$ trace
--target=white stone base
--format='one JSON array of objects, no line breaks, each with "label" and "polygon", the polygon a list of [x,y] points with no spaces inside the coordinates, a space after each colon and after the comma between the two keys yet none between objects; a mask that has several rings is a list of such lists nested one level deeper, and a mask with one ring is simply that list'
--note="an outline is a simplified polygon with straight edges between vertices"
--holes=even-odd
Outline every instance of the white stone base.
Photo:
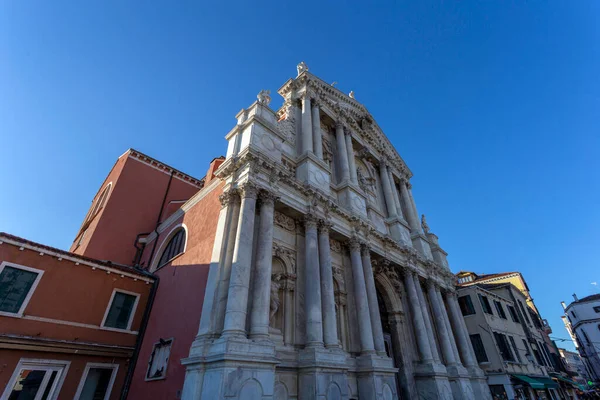
[{"label": "white stone base", "polygon": [[340,204],[342,204],[347,210],[364,218],[368,218],[367,213],[367,207],[366,200],[360,189],[353,185],[354,184],[346,183],[339,186],[339,190],[338,195]]},{"label": "white stone base", "polygon": [[299,159],[296,169],[296,176],[299,181],[305,183],[318,189],[328,195],[330,192],[330,187],[331,175],[325,163],[312,154],[307,153]]},{"label": "white stone base", "polygon": [[393,367],[393,363],[391,359],[385,356],[369,355],[365,355],[357,358],[358,395],[361,400],[398,400],[396,377],[397,369]]},{"label": "white stone base", "polygon": [[455,400],[480,400],[475,395],[469,377],[469,373],[464,367],[460,366],[446,366],[450,383],[453,395]]},{"label": "white stone base", "polygon": [[419,399],[453,400],[454,400],[452,389],[450,385],[445,367],[440,364],[421,364],[416,366],[415,371],[415,380]]}]

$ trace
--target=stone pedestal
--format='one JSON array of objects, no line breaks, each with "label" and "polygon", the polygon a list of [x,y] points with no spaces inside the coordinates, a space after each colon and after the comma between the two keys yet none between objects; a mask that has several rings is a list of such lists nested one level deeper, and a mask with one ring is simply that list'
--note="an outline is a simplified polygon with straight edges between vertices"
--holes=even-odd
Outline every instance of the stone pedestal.
[{"label": "stone pedestal", "polygon": [[298,399],[303,400],[324,399],[347,400],[349,395],[348,390],[347,372],[348,366],[346,355],[341,349],[329,349],[321,347],[310,347],[302,350],[298,360],[299,372]]},{"label": "stone pedestal", "polygon": [[475,399],[492,400],[492,398],[485,373],[478,367],[469,367],[467,369],[471,378],[470,377],[471,384]]},{"label": "stone pedestal", "polygon": [[433,261],[433,257],[430,249],[429,243],[426,238],[422,233],[415,233],[413,232],[411,236],[412,245],[417,251],[428,259]]},{"label": "stone pedestal", "polygon": [[415,367],[415,374],[414,374],[418,395],[420,399],[454,400],[452,391],[445,367],[441,364],[423,363]]},{"label": "stone pedestal", "polygon": [[452,365],[446,367],[450,384],[454,398],[454,400],[477,400],[481,398],[476,396],[475,396],[472,385],[470,380],[469,373],[466,368],[458,365]]},{"label": "stone pedestal", "polygon": [[275,373],[275,367],[278,361],[275,357],[275,346],[271,343],[264,341],[259,343],[236,337],[218,339],[213,342],[200,344],[194,343],[189,357],[182,360],[182,364],[186,366],[186,375],[181,400],[219,399],[272,400],[274,387]]},{"label": "stone pedestal", "polygon": [[437,263],[449,269],[447,258],[447,253],[439,246],[438,237],[433,233],[427,233],[427,238],[430,245],[431,252],[433,257],[433,260]]},{"label": "stone pedestal", "polygon": [[386,222],[389,226],[390,232],[391,237],[398,242],[403,244],[410,245],[411,243],[410,229],[407,227],[399,217],[387,218]]},{"label": "stone pedestal", "polygon": [[395,373],[398,371],[393,366],[392,360],[385,356],[380,356],[372,354],[367,354],[357,358],[358,393],[361,400],[397,400],[398,396]]},{"label": "stone pedestal", "polygon": [[330,184],[331,176],[327,165],[321,160],[311,153],[306,153],[298,159],[296,170],[296,176],[299,181],[306,183],[318,189],[326,194],[330,194]]},{"label": "stone pedestal", "polygon": [[367,213],[367,205],[365,197],[360,188],[355,185],[348,182],[344,182],[336,188],[338,190],[339,202],[348,210],[365,218],[368,218]]}]

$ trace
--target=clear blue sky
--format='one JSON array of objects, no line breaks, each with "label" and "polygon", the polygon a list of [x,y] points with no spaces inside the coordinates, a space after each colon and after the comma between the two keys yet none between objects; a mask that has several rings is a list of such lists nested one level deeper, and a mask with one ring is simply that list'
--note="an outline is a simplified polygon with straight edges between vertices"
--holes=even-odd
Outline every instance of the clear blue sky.
[{"label": "clear blue sky", "polygon": [[[471,270],[481,273],[518,270],[525,274],[538,307],[554,328],[554,336],[567,337],[560,319],[560,300],[570,301],[573,291],[582,297],[598,290],[591,282],[600,281],[598,254],[600,239],[600,132],[600,2],[593,0],[569,1],[405,1],[372,6],[367,2],[284,2],[240,4],[233,2],[187,2],[111,1],[67,2],[59,1],[1,2],[0,7],[0,158],[4,167],[0,179],[0,230],[68,249],[96,191],[118,156],[131,146],[199,178],[205,174],[210,160],[226,151],[225,134],[235,125],[234,114],[251,103],[260,89],[275,91],[295,73],[295,64],[304,59],[312,72],[347,92],[354,89],[357,99],[365,104],[414,172],[413,189],[417,205],[449,254],[452,270]],[[275,93],[275,107],[282,102]]]}]

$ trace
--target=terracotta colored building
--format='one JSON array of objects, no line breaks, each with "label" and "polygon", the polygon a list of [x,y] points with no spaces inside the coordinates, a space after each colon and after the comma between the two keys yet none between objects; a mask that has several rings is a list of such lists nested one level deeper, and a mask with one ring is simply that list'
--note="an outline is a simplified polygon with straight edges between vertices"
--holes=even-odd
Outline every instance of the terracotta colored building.
[{"label": "terracotta colored building", "polygon": [[0,232],[0,399],[118,399],[138,342],[139,332],[145,318],[147,303],[152,294],[155,281],[151,274],[115,263],[104,262],[46,246]]}]

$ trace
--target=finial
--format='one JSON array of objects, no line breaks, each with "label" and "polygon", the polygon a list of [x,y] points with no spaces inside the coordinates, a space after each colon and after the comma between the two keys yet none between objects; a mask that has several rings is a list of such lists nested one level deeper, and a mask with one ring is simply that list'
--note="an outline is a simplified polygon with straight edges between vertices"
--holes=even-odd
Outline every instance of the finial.
[{"label": "finial", "polygon": [[422,214],[421,218],[421,222],[422,228],[425,234],[429,233],[430,229],[426,221],[426,218],[424,214]]},{"label": "finial", "polygon": [[309,68],[308,67],[304,61],[301,61],[297,66],[297,70],[298,76],[302,74],[303,72],[308,71]]},{"label": "finial", "polygon": [[354,91],[350,91],[349,96],[349,97],[353,99],[355,98]]},{"label": "finial", "polygon": [[270,90],[262,90],[258,93],[257,98],[259,103],[264,105],[267,106],[270,104],[271,100],[270,94]]},{"label": "finial", "polygon": [[337,85],[338,83],[339,82],[335,81],[330,84],[332,85],[330,86],[335,87],[336,83]]}]

